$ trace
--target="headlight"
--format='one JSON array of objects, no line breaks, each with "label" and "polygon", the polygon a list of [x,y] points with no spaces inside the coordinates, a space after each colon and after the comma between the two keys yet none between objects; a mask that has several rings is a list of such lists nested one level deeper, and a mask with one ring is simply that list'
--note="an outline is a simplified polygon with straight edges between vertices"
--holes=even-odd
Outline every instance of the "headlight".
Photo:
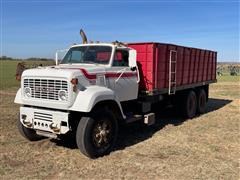
[{"label": "headlight", "polygon": [[65,90],[60,90],[58,94],[59,98],[59,100],[66,101],[67,99],[67,94]]},{"label": "headlight", "polygon": [[31,97],[32,93],[31,92],[31,88],[27,87],[25,87],[24,90],[24,95],[27,97]]}]

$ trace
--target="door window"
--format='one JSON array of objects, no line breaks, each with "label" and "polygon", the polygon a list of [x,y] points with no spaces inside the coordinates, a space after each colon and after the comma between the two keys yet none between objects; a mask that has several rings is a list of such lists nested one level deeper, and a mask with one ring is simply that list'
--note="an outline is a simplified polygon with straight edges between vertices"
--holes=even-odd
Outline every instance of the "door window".
[{"label": "door window", "polygon": [[114,57],[113,64],[113,66],[121,66],[119,67],[124,66],[128,66],[128,62],[129,54],[127,50],[116,50]]}]

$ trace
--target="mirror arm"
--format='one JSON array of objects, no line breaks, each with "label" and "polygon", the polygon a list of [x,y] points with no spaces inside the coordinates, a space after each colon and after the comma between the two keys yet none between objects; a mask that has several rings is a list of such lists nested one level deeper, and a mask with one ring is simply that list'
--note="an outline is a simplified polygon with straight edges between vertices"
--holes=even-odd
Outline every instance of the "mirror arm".
[{"label": "mirror arm", "polygon": [[138,66],[134,67],[136,68],[137,74],[137,83],[141,82],[140,81],[140,76]]},{"label": "mirror arm", "polygon": [[120,73],[121,71],[121,73],[117,79],[116,78],[115,83],[117,83],[121,77],[125,72],[127,68],[124,68],[122,69],[116,73]]},{"label": "mirror arm", "polygon": [[133,71],[134,71],[138,68],[136,67],[132,67],[130,68],[132,72]]}]

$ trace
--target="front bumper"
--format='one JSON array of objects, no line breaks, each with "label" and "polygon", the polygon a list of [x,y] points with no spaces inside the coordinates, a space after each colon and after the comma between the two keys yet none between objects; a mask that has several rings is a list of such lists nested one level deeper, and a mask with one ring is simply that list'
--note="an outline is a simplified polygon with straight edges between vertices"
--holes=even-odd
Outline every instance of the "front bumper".
[{"label": "front bumper", "polygon": [[28,128],[34,129],[34,130],[47,132],[57,134],[65,134],[70,130],[69,121],[69,113],[65,112],[51,110],[47,110],[38,108],[24,107],[20,107],[20,120],[23,125]]}]

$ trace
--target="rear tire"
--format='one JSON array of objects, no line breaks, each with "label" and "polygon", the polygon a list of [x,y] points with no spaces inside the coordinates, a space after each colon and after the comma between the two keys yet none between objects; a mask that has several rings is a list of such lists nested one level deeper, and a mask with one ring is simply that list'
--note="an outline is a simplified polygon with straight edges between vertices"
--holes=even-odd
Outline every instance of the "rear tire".
[{"label": "rear tire", "polygon": [[182,107],[182,112],[184,117],[186,118],[190,118],[190,119],[194,117],[195,117],[197,108],[197,102],[196,93],[192,90],[188,92],[184,95],[184,96],[183,100],[184,104]]},{"label": "rear tire", "polygon": [[197,95],[198,100],[197,101],[197,112],[201,114],[205,112],[206,109],[207,99],[206,93],[204,89],[200,89],[198,92],[198,97]]},{"label": "rear tire", "polygon": [[114,146],[117,138],[118,128],[118,124],[116,119],[113,113],[107,109],[102,109],[97,111],[90,117],[82,117],[78,125],[77,131],[76,134],[76,142],[78,147],[82,153],[88,157],[93,158],[95,158],[109,154]]},{"label": "rear tire", "polygon": [[17,126],[20,133],[24,138],[30,141],[37,141],[43,139],[43,137],[36,134],[36,131],[32,129],[28,128],[27,128],[21,124],[23,123],[20,122],[20,120],[17,121]]}]

